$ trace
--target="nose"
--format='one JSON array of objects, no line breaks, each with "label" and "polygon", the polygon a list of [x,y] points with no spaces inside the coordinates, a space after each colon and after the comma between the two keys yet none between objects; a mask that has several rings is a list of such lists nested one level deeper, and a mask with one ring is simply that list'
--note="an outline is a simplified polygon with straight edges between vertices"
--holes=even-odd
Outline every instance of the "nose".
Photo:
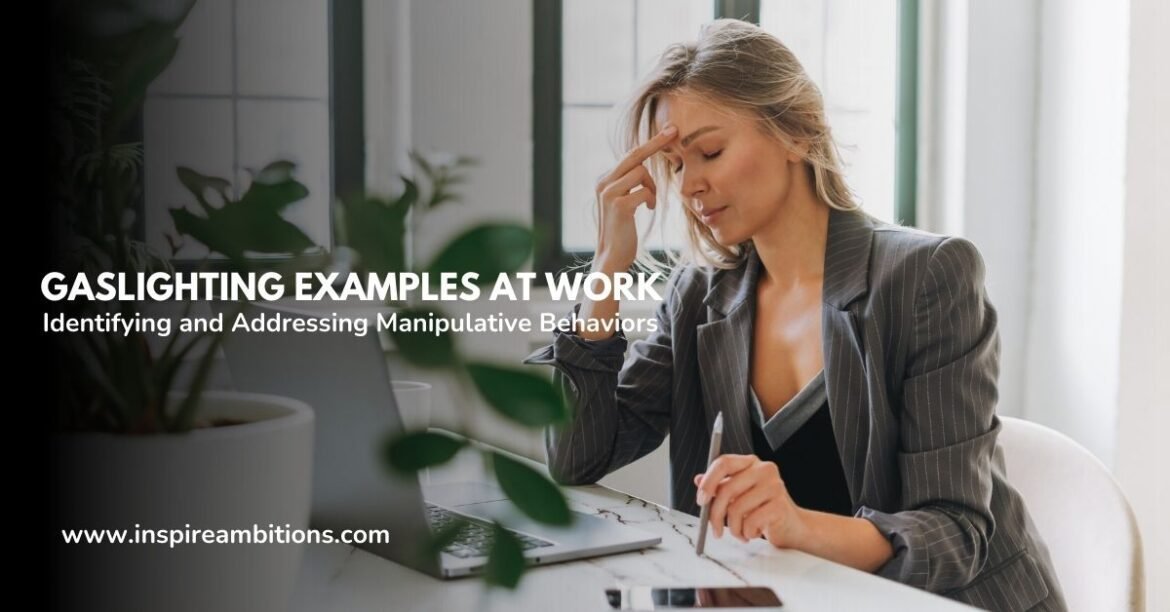
[{"label": "nose", "polygon": [[682,196],[689,199],[694,198],[705,193],[708,187],[707,183],[701,172],[691,164],[683,168],[681,172],[680,183],[680,192]]}]

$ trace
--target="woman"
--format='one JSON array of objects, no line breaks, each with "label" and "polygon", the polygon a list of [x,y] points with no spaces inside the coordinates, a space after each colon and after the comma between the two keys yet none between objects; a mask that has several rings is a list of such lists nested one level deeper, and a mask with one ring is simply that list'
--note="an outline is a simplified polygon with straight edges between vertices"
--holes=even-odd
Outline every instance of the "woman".
[{"label": "woman", "polygon": [[[704,261],[676,268],[657,314],[660,329],[625,355],[626,339],[601,332],[557,333],[553,343],[525,361],[555,365],[557,379],[576,399],[573,422],[548,432],[546,445],[552,476],[566,484],[590,483],[644,455],[670,436],[673,507],[694,514],[708,503],[714,536],[763,537],[779,548],[793,548],[996,611],[1065,608],[1050,559],[1018,495],[1006,482],[995,413],[999,345],[995,310],[985,297],[982,257],[970,242],[881,223],[859,211],[842,177],[819,92],[790,51],[771,35],[743,21],[719,20],[706,27],[696,43],[670,47],[631,103],[627,128],[631,152],[598,184],[599,240],[592,269],[607,273],[625,271],[641,256],[633,216],[641,204],[654,208],[663,189],[674,189],[684,205],[690,240]],[[619,316],[616,300],[579,303],[578,318],[604,320]],[[723,455],[708,469],[706,458],[711,425],[720,411],[724,417]]]}]

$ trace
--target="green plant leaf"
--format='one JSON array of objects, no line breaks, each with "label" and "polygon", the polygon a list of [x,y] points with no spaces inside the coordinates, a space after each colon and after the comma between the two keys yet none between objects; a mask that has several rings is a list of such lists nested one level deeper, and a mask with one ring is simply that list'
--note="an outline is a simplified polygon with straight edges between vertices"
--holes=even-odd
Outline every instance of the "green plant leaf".
[{"label": "green plant leaf", "polygon": [[221,178],[203,175],[188,167],[180,166],[176,170],[179,180],[190,193],[194,196],[205,211],[210,211],[211,207],[206,198],[206,192],[210,190],[219,194],[223,202],[227,202],[229,198],[227,193],[231,186],[230,182]]},{"label": "green plant leaf", "polygon": [[454,272],[460,274],[477,273],[479,284],[493,284],[500,273],[511,273],[521,268],[530,256],[533,245],[531,230],[517,224],[483,224],[466,231],[450,242],[427,268],[435,278],[442,272]]},{"label": "green plant leaf", "polygon": [[210,251],[220,253],[236,261],[243,261],[247,251],[266,253],[282,253],[297,254],[313,246],[311,239],[298,227],[280,217],[270,218],[264,222],[243,211],[233,210],[212,213],[206,218],[198,216],[185,209],[172,209],[171,213],[176,229],[204,244]]},{"label": "green plant leaf", "polygon": [[435,177],[435,172],[432,166],[424,156],[416,151],[412,150],[407,153],[408,155],[415,164],[419,166],[425,176],[430,177]]},{"label": "green plant leaf", "polygon": [[[179,431],[187,431],[192,427],[198,412],[200,399],[207,385],[207,381],[216,362],[216,354],[226,335],[225,333],[215,333],[202,338],[210,337],[210,341],[204,353],[199,357],[192,381],[190,382],[188,394],[183,400],[172,422],[172,427]],[[166,397],[159,397],[159,403],[166,401]]]},{"label": "green plant leaf", "polygon": [[295,170],[295,163],[285,160],[278,160],[270,163],[258,172],[253,174],[253,182],[257,183],[271,185],[294,180],[292,175]]},{"label": "green plant leaf", "polygon": [[533,372],[501,367],[484,363],[469,363],[467,369],[477,389],[487,402],[500,413],[518,423],[532,427],[541,427],[566,421],[570,413],[563,397],[549,379]]},{"label": "green plant leaf", "polygon": [[565,526],[572,523],[572,516],[565,499],[558,487],[544,475],[524,464],[498,452],[488,451],[495,474],[500,485],[511,501],[527,515],[538,522],[558,526]]},{"label": "green plant leaf", "polygon": [[309,195],[309,190],[302,184],[292,179],[273,183],[268,183],[257,181],[251,183],[248,190],[240,199],[238,203],[240,209],[259,215],[276,215],[291,204],[301,200]]},{"label": "green plant leaf", "polygon": [[[213,252],[220,253],[236,261],[243,261],[246,252],[285,254],[298,254],[316,245],[301,229],[281,216],[281,211],[289,205],[305,198],[309,192],[303,184],[291,179],[270,183],[253,180],[244,196],[235,202],[229,197],[230,183],[222,178],[204,176],[188,168],[178,168],[179,179],[202,205],[204,216],[199,216],[182,207],[170,210],[177,231],[201,242]],[[267,166],[264,171],[269,173],[268,178],[278,178],[291,173],[292,162],[278,161]],[[211,207],[203,196],[208,189],[218,192],[224,201],[221,207]]]},{"label": "green plant leaf", "polygon": [[416,182],[406,177],[401,177],[404,187],[403,193],[398,197],[391,207],[399,211],[404,216],[418,199],[420,191]]},{"label": "green plant leaf", "polygon": [[521,545],[514,535],[498,523],[494,523],[492,530],[492,543],[485,569],[485,581],[489,584],[503,587],[509,589],[513,589],[517,586],[525,568],[525,561]]},{"label": "green plant leaf", "polygon": [[415,432],[390,437],[385,441],[383,450],[385,462],[387,466],[401,473],[411,474],[423,469],[439,465],[446,462],[456,455],[467,444],[466,440],[439,433],[426,431],[428,432]]},{"label": "green plant leaf", "polygon": [[359,253],[361,269],[378,274],[398,273],[406,270],[405,249],[406,217],[419,196],[417,188],[412,181],[404,181],[404,192],[392,201],[360,194],[354,194],[342,199],[340,213],[339,242]]},{"label": "green plant leaf", "polygon": [[[408,308],[397,312],[399,324],[387,330],[403,358],[413,365],[424,368],[440,368],[455,365],[458,361],[453,335],[449,332],[436,335],[427,331],[399,331],[399,329],[418,329],[431,319],[444,316],[440,311],[424,308]],[[411,321],[403,324],[403,320]]]}]

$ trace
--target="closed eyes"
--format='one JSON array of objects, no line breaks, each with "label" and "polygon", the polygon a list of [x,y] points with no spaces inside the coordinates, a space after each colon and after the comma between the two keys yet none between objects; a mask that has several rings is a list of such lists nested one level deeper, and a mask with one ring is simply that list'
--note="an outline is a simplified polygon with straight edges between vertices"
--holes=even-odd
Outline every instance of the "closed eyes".
[{"label": "closed eyes", "polygon": [[[711,153],[703,153],[702,156],[705,160],[711,160],[717,158],[722,152],[722,150],[718,150]],[[682,171],[683,165],[681,162],[671,170],[676,174]]]}]

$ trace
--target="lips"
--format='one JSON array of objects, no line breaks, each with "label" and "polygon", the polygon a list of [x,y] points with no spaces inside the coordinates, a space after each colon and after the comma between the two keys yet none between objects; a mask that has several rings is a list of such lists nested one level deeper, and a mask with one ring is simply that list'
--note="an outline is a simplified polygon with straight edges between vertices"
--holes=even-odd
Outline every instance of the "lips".
[{"label": "lips", "polygon": [[723,206],[721,207],[717,207],[705,208],[699,211],[698,214],[703,223],[709,225],[721,216],[722,212],[726,210],[729,206]]}]

